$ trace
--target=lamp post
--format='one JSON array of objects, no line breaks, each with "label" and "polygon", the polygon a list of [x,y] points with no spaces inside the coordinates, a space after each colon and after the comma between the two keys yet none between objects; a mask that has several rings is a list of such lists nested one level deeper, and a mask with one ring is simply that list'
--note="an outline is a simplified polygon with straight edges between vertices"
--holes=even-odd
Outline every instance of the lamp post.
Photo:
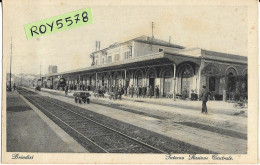
[{"label": "lamp post", "polygon": [[10,86],[9,90],[12,91],[12,85],[11,87],[12,82],[11,84],[12,79],[11,81],[12,75],[11,77],[12,73],[11,71],[12,61],[12,36],[11,38],[11,45],[10,50],[11,48],[10,62]]}]

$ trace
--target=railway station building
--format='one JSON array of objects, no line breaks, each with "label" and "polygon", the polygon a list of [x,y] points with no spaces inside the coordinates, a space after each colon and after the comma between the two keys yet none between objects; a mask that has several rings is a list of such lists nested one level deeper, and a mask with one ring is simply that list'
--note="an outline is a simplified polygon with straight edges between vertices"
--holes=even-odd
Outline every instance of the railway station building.
[{"label": "railway station building", "polygon": [[188,99],[192,93],[199,94],[204,84],[217,100],[226,100],[238,93],[247,97],[247,70],[248,64],[247,57],[211,51],[198,48],[188,48],[151,37],[145,36],[141,36],[125,42],[114,44],[104,49],[93,52],[89,57],[92,62],[91,66],[85,68],[59,73],[45,75],[41,77],[44,87],[48,81],[54,84],[57,79],[61,77],[66,79],[67,84],[81,84],[87,86],[92,86],[96,87],[103,86],[108,88],[121,85],[126,87],[131,86],[152,86],[152,88],[159,86],[161,97],[171,96],[174,98],[185,94]]}]

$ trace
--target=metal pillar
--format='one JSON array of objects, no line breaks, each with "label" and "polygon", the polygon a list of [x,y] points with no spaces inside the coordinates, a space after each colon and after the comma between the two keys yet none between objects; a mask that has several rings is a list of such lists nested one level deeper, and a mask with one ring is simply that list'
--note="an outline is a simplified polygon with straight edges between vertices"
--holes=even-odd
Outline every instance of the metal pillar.
[{"label": "metal pillar", "polygon": [[97,75],[98,75],[96,71],[96,88],[97,86]]},{"label": "metal pillar", "polygon": [[126,86],[126,77],[127,79],[126,73],[126,69],[125,71],[125,75],[124,86]]},{"label": "metal pillar", "polygon": [[197,84],[198,82],[197,86],[198,86],[197,91],[198,97],[200,95],[201,85],[201,81],[202,75],[201,74],[202,70],[204,67],[205,63],[203,59],[201,59],[201,64],[198,71],[198,79]]},{"label": "metal pillar", "polygon": [[177,64],[173,63],[173,69],[174,67],[173,74],[173,98],[175,101],[176,97],[176,90],[175,92],[176,88],[175,90],[176,78],[176,65]]}]

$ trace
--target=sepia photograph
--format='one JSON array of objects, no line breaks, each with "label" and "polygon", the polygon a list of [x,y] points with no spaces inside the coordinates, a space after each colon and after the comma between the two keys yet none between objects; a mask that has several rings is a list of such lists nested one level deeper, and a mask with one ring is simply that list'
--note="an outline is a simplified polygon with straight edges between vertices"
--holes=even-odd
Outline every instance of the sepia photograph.
[{"label": "sepia photograph", "polygon": [[192,2],[187,3],[150,0],[137,2],[137,1],[75,1],[61,0],[53,1],[23,0],[11,1],[3,0],[3,67],[2,130],[2,162],[9,163],[168,163],[257,163],[257,114],[258,110],[257,29],[257,1],[238,1],[230,0],[225,3],[212,3],[205,1],[196,4]]}]

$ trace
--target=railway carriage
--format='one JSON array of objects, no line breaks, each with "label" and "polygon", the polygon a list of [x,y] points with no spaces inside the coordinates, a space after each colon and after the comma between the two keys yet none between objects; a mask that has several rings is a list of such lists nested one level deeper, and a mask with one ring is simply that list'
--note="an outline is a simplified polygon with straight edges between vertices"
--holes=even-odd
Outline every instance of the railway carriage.
[{"label": "railway carriage", "polygon": [[51,79],[48,79],[47,82],[47,88],[52,89],[53,89],[53,84]]}]

